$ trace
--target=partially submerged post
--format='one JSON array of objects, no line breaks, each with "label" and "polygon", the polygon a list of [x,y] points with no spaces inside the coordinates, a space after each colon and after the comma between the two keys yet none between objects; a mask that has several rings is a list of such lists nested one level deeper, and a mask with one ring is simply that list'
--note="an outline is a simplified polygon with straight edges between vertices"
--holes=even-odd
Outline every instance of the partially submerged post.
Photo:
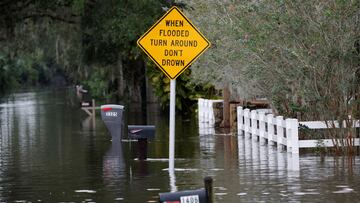
[{"label": "partially submerged post", "polygon": [[163,193],[159,193],[159,203],[176,202],[180,203],[185,202],[208,203],[214,203],[213,194],[213,181],[211,177],[205,177],[204,180],[205,188],[194,190],[181,191],[177,192]]},{"label": "partially submerged post", "polygon": [[[95,110],[99,108],[97,106],[96,108],[95,101],[96,100],[92,99],[91,102],[87,101],[82,101],[81,104],[81,109],[85,111],[88,115],[94,118],[95,118]],[[91,109],[91,113],[90,111]]]},{"label": "partially submerged post", "polygon": [[213,179],[210,177],[205,177],[204,179],[204,183],[205,189],[207,196],[207,203],[214,203],[213,188]]},{"label": "partially submerged post", "polygon": [[147,151],[148,139],[153,139],[155,135],[155,126],[151,125],[129,125],[128,128],[128,132],[129,138],[138,140],[138,159],[141,160],[146,160],[147,158]]},{"label": "partially submerged post", "polygon": [[226,84],[225,85],[223,88],[223,121],[221,124],[221,127],[227,128],[230,127],[230,93],[229,86],[230,85]]}]

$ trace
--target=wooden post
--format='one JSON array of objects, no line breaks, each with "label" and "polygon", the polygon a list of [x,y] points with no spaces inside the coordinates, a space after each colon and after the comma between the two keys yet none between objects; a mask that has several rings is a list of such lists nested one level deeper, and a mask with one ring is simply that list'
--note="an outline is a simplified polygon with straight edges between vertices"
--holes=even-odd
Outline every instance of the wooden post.
[{"label": "wooden post", "polygon": [[[358,127],[355,128],[357,136],[356,136],[359,140],[360,138],[360,128]],[[360,155],[360,145],[358,146],[357,147],[357,155]],[[360,103],[359,106],[360,108]]]},{"label": "wooden post", "polygon": [[210,177],[205,177],[204,180],[205,189],[207,196],[207,203],[214,203],[213,187],[213,179]]},{"label": "wooden post", "polygon": [[230,127],[230,103],[229,105],[230,97],[230,92],[228,84],[226,84],[223,89],[223,121],[221,127],[226,127],[226,128]]},{"label": "wooden post", "polygon": [[92,120],[93,128],[94,130],[96,128],[95,124],[96,126],[95,119],[95,114],[96,116],[95,107],[96,107],[95,103],[95,99],[92,99]]},{"label": "wooden post", "polygon": [[234,118],[233,111],[234,104],[230,103],[229,104],[229,126],[231,130],[233,126],[233,122]]},{"label": "wooden post", "polygon": [[92,114],[95,119],[95,108],[96,104],[95,106],[95,101],[96,100],[92,99]]},{"label": "wooden post", "polygon": [[147,158],[147,150],[148,142],[146,138],[142,138],[138,139],[138,144],[137,142],[138,150],[138,159],[141,160],[146,160]]}]

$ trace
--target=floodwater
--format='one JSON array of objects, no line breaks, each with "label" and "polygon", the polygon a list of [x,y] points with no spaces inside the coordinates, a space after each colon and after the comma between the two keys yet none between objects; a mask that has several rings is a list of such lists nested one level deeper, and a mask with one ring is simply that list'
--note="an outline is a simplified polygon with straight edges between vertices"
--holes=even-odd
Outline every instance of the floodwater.
[{"label": "floodwater", "polygon": [[[177,117],[176,124],[176,171],[169,174],[167,158],[168,154],[168,120],[166,115],[161,115],[157,109],[150,106],[145,113],[126,106],[125,118],[127,124],[156,124],[156,138],[148,143],[148,161],[140,161],[136,160],[137,144],[126,139],[120,144],[112,143],[108,132],[98,114],[94,123],[82,110],[72,106],[71,92],[63,90],[38,91],[13,94],[0,100],[0,202],[157,202],[157,193],[164,192],[203,188],[203,178],[210,175],[213,179],[216,202],[346,202],[360,202],[360,157],[347,158],[329,156],[322,158],[312,154],[300,155],[299,160],[286,153],[258,143],[242,136],[221,134],[217,135],[200,135],[196,118],[184,119]],[[299,166],[297,171],[293,166]]]}]

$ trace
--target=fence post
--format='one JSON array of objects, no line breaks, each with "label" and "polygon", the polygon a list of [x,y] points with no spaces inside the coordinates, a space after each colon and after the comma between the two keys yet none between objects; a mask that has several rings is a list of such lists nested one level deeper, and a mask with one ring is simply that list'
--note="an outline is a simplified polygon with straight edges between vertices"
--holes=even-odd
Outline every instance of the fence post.
[{"label": "fence post", "polygon": [[257,122],[258,118],[256,117],[258,117],[257,112],[256,110],[252,110],[251,113],[251,129],[252,139],[254,140],[258,140],[258,131]]},{"label": "fence post", "polygon": [[269,114],[265,117],[267,117],[267,123],[268,129],[267,133],[268,143],[269,145],[273,145],[274,143],[273,137],[274,133],[274,124],[273,126],[274,121],[273,123],[274,118],[273,114]]},{"label": "fence post", "polygon": [[291,153],[292,145],[291,127],[291,119],[287,119],[285,120],[286,130],[286,142],[287,152]]},{"label": "fence post", "polygon": [[208,123],[209,123],[209,118],[210,120],[209,113],[209,100],[205,99],[205,122]]},{"label": "fence post", "polygon": [[210,177],[205,177],[204,180],[205,189],[207,196],[208,200],[207,198],[208,202],[206,203],[214,203],[213,187],[213,179]]},{"label": "fence post", "polygon": [[283,116],[277,116],[276,119],[276,130],[277,128],[276,136],[277,148],[278,150],[282,150],[282,140],[284,132],[283,130],[284,124],[283,120]]},{"label": "fence post", "polygon": [[203,122],[203,116],[202,118],[203,114],[203,100],[204,99],[200,98],[198,100],[198,122],[201,123]]},{"label": "fence post", "polygon": [[265,143],[265,132],[266,134],[265,129],[265,113],[263,112],[259,112],[259,140],[261,145]]},{"label": "fence post", "polygon": [[211,100],[209,100],[209,121],[211,125],[209,126],[214,126],[215,122],[214,114],[213,103],[215,103]]},{"label": "fence post", "polygon": [[244,133],[245,137],[248,136],[249,136],[250,130],[250,111],[249,109],[245,109],[244,112],[244,121],[245,119]]},{"label": "fence post", "polygon": [[240,106],[238,106],[237,109],[237,124],[238,134],[239,136],[241,132],[242,134],[243,126],[244,126],[243,121],[244,120],[243,117],[243,108]]}]

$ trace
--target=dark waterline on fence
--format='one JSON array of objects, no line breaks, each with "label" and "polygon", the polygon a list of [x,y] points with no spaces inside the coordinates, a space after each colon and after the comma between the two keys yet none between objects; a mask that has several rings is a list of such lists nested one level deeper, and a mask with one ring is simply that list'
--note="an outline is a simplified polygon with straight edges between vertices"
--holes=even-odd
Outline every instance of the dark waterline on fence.
[{"label": "dark waterline on fence", "polygon": [[136,161],[136,142],[124,141],[121,146],[110,142],[109,135],[98,113],[96,118],[95,127],[86,114],[79,109],[71,106],[71,92],[65,90],[18,93],[0,100],[0,202],[152,202],[157,202],[157,193],[175,190],[197,189],[203,187],[203,177],[209,176],[213,177],[216,202],[343,202],[357,202],[360,196],[360,158],[327,157],[323,159],[314,155],[300,155],[300,171],[287,170],[290,159],[286,153],[282,153],[242,137],[223,135],[205,135],[199,136],[196,118],[184,119],[177,117],[176,124],[176,169],[174,175],[167,172],[168,140],[168,122],[166,116],[159,114],[156,107],[150,105],[145,115],[136,108],[126,107],[125,116],[128,124],[155,124],[157,129],[156,138],[149,143],[148,161]]}]

